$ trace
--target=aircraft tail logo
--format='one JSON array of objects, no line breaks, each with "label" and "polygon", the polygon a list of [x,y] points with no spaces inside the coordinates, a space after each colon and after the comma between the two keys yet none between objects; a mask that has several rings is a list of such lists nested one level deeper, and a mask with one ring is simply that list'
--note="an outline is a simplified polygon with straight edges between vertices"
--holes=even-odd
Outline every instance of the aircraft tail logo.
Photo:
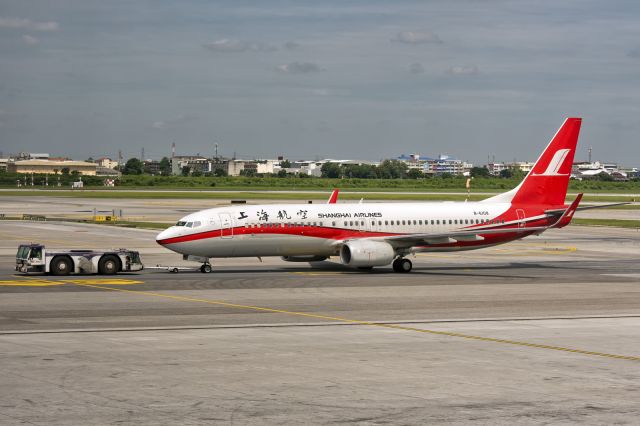
[{"label": "aircraft tail logo", "polygon": [[571,150],[572,149],[559,149],[554,155],[544,172],[540,174],[534,173],[533,176],[565,176],[569,174],[560,174],[559,171]]}]

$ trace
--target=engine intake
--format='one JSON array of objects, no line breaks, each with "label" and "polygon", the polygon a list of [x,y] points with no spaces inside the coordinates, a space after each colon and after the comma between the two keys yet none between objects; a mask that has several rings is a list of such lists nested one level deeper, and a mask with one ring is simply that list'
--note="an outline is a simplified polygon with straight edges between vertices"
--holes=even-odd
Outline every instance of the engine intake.
[{"label": "engine intake", "polygon": [[396,256],[394,248],[388,243],[379,241],[363,240],[356,240],[348,242],[343,245],[340,251],[340,259],[344,265],[352,267],[363,267],[384,266],[390,264]]}]

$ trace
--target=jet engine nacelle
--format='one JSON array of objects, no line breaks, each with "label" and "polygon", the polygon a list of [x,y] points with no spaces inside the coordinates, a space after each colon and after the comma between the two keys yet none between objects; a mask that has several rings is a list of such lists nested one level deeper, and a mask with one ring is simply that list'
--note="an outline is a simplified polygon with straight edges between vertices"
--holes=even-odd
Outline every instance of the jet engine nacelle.
[{"label": "jet engine nacelle", "polygon": [[340,258],[343,264],[350,267],[366,267],[383,266],[391,264],[396,255],[395,250],[390,244],[381,241],[361,240],[348,241],[343,245],[340,251]]},{"label": "jet engine nacelle", "polygon": [[312,255],[304,255],[300,256],[283,256],[280,258],[284,261],[293,262],[317,262],[326,260],[327,258],[326,256]]}]

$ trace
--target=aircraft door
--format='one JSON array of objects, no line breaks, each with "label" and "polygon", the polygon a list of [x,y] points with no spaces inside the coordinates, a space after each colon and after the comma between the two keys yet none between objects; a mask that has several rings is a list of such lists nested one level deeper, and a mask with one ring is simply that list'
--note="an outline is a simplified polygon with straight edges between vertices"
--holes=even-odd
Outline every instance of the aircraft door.
[{"label": "aircraft door", "polygon": [[525,220],[524,222],[525,217],[525,213],[523,209],[516,209],[516,211],[518,219],[518,226],[521,228],[525,226]]},{"label": "aircraft door", "polygon": [[219,213],[220,224],[221,238],[225,239],[229,239],[233,238],[233,221],[231,215],[228,213]]}]

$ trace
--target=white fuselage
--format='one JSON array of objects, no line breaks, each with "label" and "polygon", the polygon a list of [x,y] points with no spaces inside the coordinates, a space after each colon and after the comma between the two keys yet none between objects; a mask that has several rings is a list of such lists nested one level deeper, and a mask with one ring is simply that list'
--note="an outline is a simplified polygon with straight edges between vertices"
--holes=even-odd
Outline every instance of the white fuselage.
[{"label": "white fuselage", "polygon": [[[315,204],[285,204],[230,206],[199,211],[182,218],[178,223],[159,234],[157,238],[159,243],[178,253],[211,258],[222,257],[277,256],[295,256],[306,255],[331,256],[337,253],[336,242],[353,239],[382,237],[392,235],[431,233],[443,233],[476,226],[491,228],[503,224],[496,219],[509,210],[510,203],[446,202],[426,203]],[[504,239],[489,239],[478,245],[444,244],[429,247],[420,247],[416,250],[449,250],[478,248],[513,240],[513,238]]]}]

